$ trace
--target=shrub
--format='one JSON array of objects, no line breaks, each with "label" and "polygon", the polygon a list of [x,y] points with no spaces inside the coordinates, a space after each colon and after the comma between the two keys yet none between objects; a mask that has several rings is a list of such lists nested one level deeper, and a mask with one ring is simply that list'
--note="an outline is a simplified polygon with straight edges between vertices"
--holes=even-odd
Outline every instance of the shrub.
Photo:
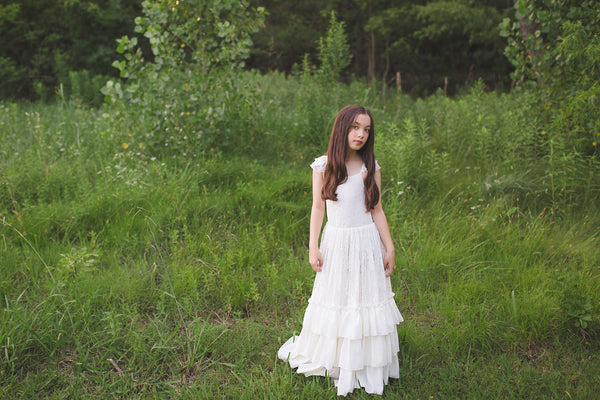
[{"label": "shrub", "polygon": [[546,130],[550,130],[557,133],[554,139],[564,142],[566,152],[584,156],[599,156],[598,143],[600,136],[600,115],[597,104],[600,94],[600,88],[597,84],[600,78],[600,3],[593,1],[560,0],[551,2],[539,0],[520,0],[515,2],[515,22],[505,18],[501,25],[501,34],[509,39],[505,53],[515,67],[512,77],[518,85],[537,89],[531,93],[532,117],[538,118]]}]

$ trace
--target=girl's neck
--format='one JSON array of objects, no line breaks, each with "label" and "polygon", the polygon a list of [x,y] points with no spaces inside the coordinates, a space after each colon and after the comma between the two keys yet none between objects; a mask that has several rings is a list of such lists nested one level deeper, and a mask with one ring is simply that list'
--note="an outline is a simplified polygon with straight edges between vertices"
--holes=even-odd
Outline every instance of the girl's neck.
[{"label": "girl's neck", "polygon": [[356,151],[352,151],[347,153],[345,159],[345,163],[347,175],[350,176],[357,175],[361,171],[363,163],[362,159]]},{"label": "girl's neck", "polygon": [[348,149],[345,156],[345,162],[347,163],[352,161],[361,160],[363,160],[362,159],[356,150]]}]

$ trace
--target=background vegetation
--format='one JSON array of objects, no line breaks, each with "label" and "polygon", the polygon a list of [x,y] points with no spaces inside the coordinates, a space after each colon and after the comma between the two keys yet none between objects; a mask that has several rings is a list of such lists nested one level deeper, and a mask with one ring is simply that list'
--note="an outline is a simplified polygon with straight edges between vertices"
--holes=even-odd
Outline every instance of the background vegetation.
[{"label": "background vegetation", "polygon": [[[253,46],[247,66],[262,72],[279,71],[289,73],[300,66],[304,55],[308,54],[312,63],[317,61],[318,39],[325,34],[332,10],[345,23],[352,63],[344,73],[345,82],[358,78],[377,79],[395,85],[396,73],[401,73],[403,91],[418,95],[431,94],[448,79],[448,93],[457,93],[461,87],[482,78],[489,87],[501,90],[510,88],[510,64],[503,54],[505,42],[498,34],[498,25],[503,18],[514,15],[512,0],[437,0],[433,1],[417,0],[399,2],[387,0],[319,1],[313,0],[295,1],[248,0],[252,8],[263,7],[268,11],[264,28],[252,33]],[[0,5],[0,34],[4,40],[0,48],[0,97],[50,100],[57,95],[78,97],[87,102],[101,103],[102,98],[96,93],[108,76],[116,77],[117,73],[111,66],[117,57],[115,39],[125,35],[137,38],[143,46],[144,56],[151,60],[149,37],[133,32],[135,18],[142,14],[142,0],[24,0]],[[215,2],[181,0],[178,8],[194,7],[200,10]],[[223,5],[245,4],[245,1],[222,1]],[[204,25],[195,27],[199,33],[205,29]],[[204,16],[201,21],[212,21]],[[173,3],[165,0],[163,6]]]},{"label": "background vegetation", "polygon": [[[392,380],[384,393],[386,398],[594,398],[600,387],[598,350],[600,328],[599,171],[596,87],[598,33],[592,22],[600,7],[590,1],[584,11],[562,12],[569,2],[520,2],[502,26],[518,89],[502,94],[489,91],[485,81],[476,80],[453,99],[440,90],[428,97],[416,98],[376,80],[346,78],[357,58],[332,65],[354,28],[340,13],[321,15],[329,22],[312,55],[303,58],[293,74],[243,69],[251,61],[250,38],[273,16],[244,2],[202,1],[206,8],[189,8],[174,1],[145,1],[130,33],[115,42],[117,77],[103,84],[104,105],[92,106],[80,96],[62,96],[50,103],[23,103],[5,99],[0,105],[0,289],[0,397],[13,398],[335,398],[335,390],[327,379],[301,377],[275,357],[278,346],[300,327],[314,277],[306,259],[310,197],[310,161],[324,152],[333,120],[341,106],[359,102],[373,111],[376,127],[376,153],[383,170],[382,198],[397,249],[397,269],[391,277],[398,304],[406,320],[399,328],[401,380]],[[524,57],[531,44],[521,21],[540,27],[535,51]],[[188,29],[198,19],[200,13],[203,30]],[[557,61],[551,65],[536,63],[538,58]],[[362,390],[350,398],[368,398]]]}]

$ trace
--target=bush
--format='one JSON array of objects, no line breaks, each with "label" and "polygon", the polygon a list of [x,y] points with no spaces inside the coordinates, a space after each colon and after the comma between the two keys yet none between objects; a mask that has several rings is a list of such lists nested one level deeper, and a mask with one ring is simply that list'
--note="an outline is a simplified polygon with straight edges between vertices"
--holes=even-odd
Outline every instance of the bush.
[{"label": "bush", "polygon": [[520,0],[515,2],[515,21],[505,19],[501,25],[502,35],[508,38],[506,54],[515,67],[512,77],[519,86],[535,88],[530,99],[533,113],[532,117],[538,119],[544,131],[552,131],[557,134],[551,138],[555,141],[560,141],[565,151],[578,157],[599,156],[598,143],[600,136],[600,112],[597,104],[600,97],[600,89],[597,84],[600,78],[600,3],[593,1],[562,0],[557,2],[548,2],[540,0]]}]

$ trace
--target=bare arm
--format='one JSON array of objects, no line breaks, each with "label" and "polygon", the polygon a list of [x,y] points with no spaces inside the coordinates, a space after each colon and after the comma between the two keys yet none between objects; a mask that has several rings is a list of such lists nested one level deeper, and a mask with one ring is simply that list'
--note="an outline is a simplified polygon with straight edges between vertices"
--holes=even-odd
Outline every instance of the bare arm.
[{"label": "bare arm", "polygon": [[312,183],[313,181],[312,190],[313,198],[311,211],[310,224],[309,249],[309,261],[314,271],[320,272],[323,264],[323,259],[320,251],[318,242],[325,211],[325,202],[321,197],[321,191],[323,184],[323,174],[313,170]]},{"label": "bare arm", "polygon": [[380,192],[380,198],[376,206],[371,212],[372,217],[386,250],[386,254],[384,258],[384,269],[386,272],[386,276],[390,276],[395,266],[395,251],[386,217],[381,204],[381,175],[380,171],[376,171],[374,177]]}]

